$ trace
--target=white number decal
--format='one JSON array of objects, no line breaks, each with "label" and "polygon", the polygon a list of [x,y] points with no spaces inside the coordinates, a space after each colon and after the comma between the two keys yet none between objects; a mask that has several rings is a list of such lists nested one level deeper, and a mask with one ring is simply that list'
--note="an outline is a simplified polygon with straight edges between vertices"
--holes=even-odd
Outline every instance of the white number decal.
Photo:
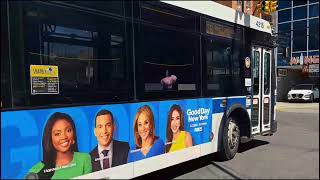
[{"label": "white number decal", "polygon": [[260,21],[257,21],[256,24],[256,26],[260,28],[264,28],[264,23]]}]

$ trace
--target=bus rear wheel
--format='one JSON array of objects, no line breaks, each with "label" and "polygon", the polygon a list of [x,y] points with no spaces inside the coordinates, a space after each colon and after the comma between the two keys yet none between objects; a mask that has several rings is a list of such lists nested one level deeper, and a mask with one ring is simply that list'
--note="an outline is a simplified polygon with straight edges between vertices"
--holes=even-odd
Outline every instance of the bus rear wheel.
[{"label": "bus rear wheel", "polygon": [[229,117],[226,121],[226,123],[223,131],[222,146],[221,150],[222,151],[218,152],[219,159],[224,160],[229,160],[233,158],[236,154],[237,153],[240,142],[240,129],[237,122],[234,117]]}]

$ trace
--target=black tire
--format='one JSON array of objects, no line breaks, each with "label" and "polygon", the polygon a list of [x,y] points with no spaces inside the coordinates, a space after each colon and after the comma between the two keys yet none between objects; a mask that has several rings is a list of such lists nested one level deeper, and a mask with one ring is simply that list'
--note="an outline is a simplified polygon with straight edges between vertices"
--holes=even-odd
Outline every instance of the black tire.
[{"label": "black tire", "polygon": [[[231,117],[229,117],[226,121],[224,127],[222,136],[222,144],[221,151],[220,151],[217,153],[219,161],[220,160],[229,160],[233,158],[236,154],[238,150],[240,142],[240,129],[235,118]],[[229,130],[231,130],[233,131],[229,134],[232,136],[231,140],[228,135],[229,133]],[[229,140],[233,142],[231,142],[229,144]],[[230,128],[228,127],[231,126]]]},{"label": "black tire", "polygon": [[310,103],[313,103],[314,101],[314,96],[315,95],[311,94]]}]

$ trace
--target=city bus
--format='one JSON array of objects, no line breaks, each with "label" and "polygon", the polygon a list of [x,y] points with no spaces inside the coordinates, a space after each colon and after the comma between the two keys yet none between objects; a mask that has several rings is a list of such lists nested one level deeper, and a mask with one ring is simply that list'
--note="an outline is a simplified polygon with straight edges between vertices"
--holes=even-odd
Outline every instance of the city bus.
[{"label": "city bus", "polygon": [[273,135],[277,130],[277,125],[275,108],[276,79],[271,26],[268,21],[235,10],[212,1],[126,1],[8,1],[1,1],[1,179],[40,179],[71,178],[94,179],[133,178],[210,154],[216,153],[221,159],[230,160],[237,154],[239,144],[260,135]]}]

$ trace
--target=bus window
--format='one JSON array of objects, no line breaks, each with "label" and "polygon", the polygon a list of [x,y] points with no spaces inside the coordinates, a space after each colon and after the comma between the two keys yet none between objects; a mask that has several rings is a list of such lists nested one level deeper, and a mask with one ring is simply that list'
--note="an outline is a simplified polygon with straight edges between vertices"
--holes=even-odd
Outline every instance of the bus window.
[{"label": "bus window", "polygon": [[198,84],[196,80],[198,79],[196,68],[198,65],[198,53],[197,37],[190,34],[174,31],[166,30],[149,26],[140,26],[142,27],[139,33],[139,59],[141,66],[141,73],[138,77],[143,79],[139,86],[144,86],[140,89],[145,93],[141,95],[145,98],[165,98],[169,97],[174,98],[190,96],[195,96]]},{"label": "bus window", "polygon": [[[25,92],[29,98],[26,103],[19,104],[19,106],[33,106],[53,104],[71,104],[75,103],[79,104],[103,102],[125,101],[132,98],[130,78],[130,72],[128,72],[128,67],[126,46],[125,25],[123,21],[101,15],[68,9],[60,6],[32,3],[28,3],[23,7],[23,17],[21,21],[26,24],[22,37],[26,46],[20,46],[24,52],[24,57],[21,57],[15,61],[23,61],[24,58],[27,83],[30,84],[30,79],[29,71],[30,65],[52,65],[58,67],[59,75],[59,94],[31,94],[30,85],[24,86]],[[16,12],[22,9],[15,9]],[[45,103],[42,99],[46,99]]]},{"label": "bus window", "polygon": [[260,69],[259,65],[260,61],[260,52],[258,51],[254,51],[253,56],[253,69],[252,67],[253,71],[253,85],[254,95],[258,95],[259,93],[259,73]]},{"label": "bus window", "polygon": [[241,50],[243,46],[240,40],[241,38],[241,30],[235,27],[236,31],[232,28],[228,26],[221,24],[216,23],[206,22],[206,34],[211,34],[204,41],[204,48],[205,52],[203,56],[204,56],[206,62],[207,74],[207,96],[221,96],[240,95],[244,94],[243,72],[241,64],[243,58],[242,57]]},{"label": "bus window", "polygon": [[264,55],[264,93],[265,95],[269,94],[270,90],[270,60],[271,56],[270,58],[270,53],[266,52]]},{"label": "bus window", "polygon": [[10,77],[10,68],[9,47],[8,31],[7,14],[7,5],[5,1],[1,1],[1,109],[3,108],[7,108],[11,107],[11,89],[10,82],[11,84]]}]

